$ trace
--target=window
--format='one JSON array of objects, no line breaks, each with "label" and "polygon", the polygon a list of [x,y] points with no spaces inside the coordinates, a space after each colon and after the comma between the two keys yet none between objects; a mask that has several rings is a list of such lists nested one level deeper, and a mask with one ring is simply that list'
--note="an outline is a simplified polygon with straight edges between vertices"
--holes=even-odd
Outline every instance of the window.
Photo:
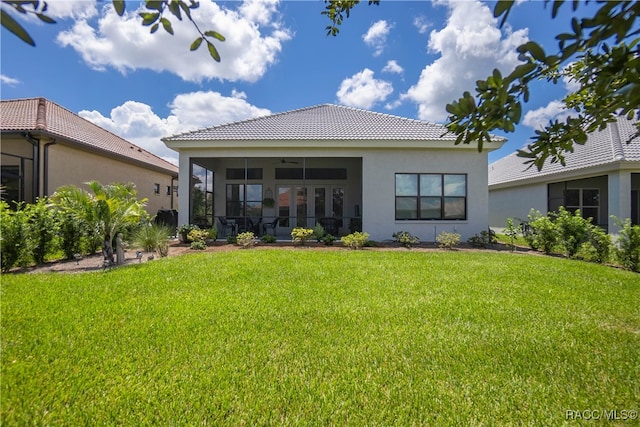
[{"label": "window", "polygon": [[305,168],[307,169],[299,168],[275,168],[275,178],[278,180],[300,180],[304,179],[311,180],[347,180],[347,168]]},{"label": "window", "polygon": [[203,227],[211,227],[214,223],[213,213],[214,211],[214,196],[213,192],[214,186],[214,172],[211,170],[196,164],[192,164],[192,178],[191,201],[191,214],[190,223]]},{"label": "window", "polygon": [[397,220],[466,220],[466,174],[413,174],[397,173],[395,177],[396,198],[395,205],[395,215]]},{"label": "window", "polygon": [[158,183],[154,183],[154,194],[159,195],[160,193],[160,184]]},{"label": "window", "polygon": [[169,196],[171,195],[172,187],[170,186],[166,186],[166,195]]},{"label": "window", "polygon": [[[245,168],[226,168],[226,180],[241,180],[245,179]],[[246,175],[247,173],[246,179],[259,180],[263,179],[263,168],[246,168]]]},{"label": "window", "polygon": [[565,193],[565,208],[569,211],[573,213],[579,209],[583,218],[592,218],[597,225],[599,218],[599,189],[567,189]]},{"label": "window", "polygon": [[262,184],[227,184],[226,189],[226,215],[236,217],[254,216],[257,217],[262,216]]}]

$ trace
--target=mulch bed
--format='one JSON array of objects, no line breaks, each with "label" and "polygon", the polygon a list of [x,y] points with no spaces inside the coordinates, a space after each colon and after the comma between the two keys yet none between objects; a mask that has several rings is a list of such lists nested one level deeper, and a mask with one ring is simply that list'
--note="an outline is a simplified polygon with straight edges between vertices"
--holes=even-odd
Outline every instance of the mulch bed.
[{"label": "mulch bed", "polygon": [[[117,268],[118,266],[105,267],[101,253],[97,253],[78,260],[62,260],[50,262],[43,265],[12,269],[10,273],[40,273],[49,272],[76,273]],[[291,242],[279,242],[272,244],[260,243],[250,250],[268,250],[272,249],[301,250],[342,251],[347,250],[340,242],[330,246],[320,243],[310,242],[303,246],[295,245]],[[234,245],[221,241],[209,243],[205,250],[191,250],[188,244],[181,243],[176,240],[171,243],[168,256],[170,257],[182,255],[188,253],[215,252],[224,251],[243,250],[240,246]],[[367,251],[446,251],[433,243],[421,243],[409,249],[392,242],[379,242],[373,247],[368,247],[361,249]],[[150,262],[158,258],[157,254],[144,253],[141,259],[137,259],[135,250],[125,251],[125,265]],[[459,251],[510,251],[505,244],[494,244],[488,249],[473,247],[465,242],[453,249]],[[527,248],[518,247],[516,251],[520,253],[538,253]]]}]

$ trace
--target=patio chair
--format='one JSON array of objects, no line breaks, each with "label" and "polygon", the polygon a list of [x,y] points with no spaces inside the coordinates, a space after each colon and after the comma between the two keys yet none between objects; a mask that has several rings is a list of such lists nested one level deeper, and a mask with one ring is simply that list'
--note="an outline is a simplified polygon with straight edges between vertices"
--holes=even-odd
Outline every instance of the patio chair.
[{"label": "patio chair", "polygon": [[268,228],[272,230],[274,236],[276,235],[276,231],[280,217],[276,218],[271,222],[266,222],[262,224],[262,228],[263,234],[268,234],[267,232]]},{"label": "patio chair", "polygon": [[219,217],[218,219],[221,227],[220,228],[220,237],[225,237],[227,234],[227,230],[230,230],[232,236],[236,234],[236,224],[234,223],[229,222],[225,217]]},{"label": "patio chair", "polygon": [[328,217],[323,217],[318,220],[318,223],[324,228],[327,233],[337,237],[339,232],[338,218]]},{"label": "patio chair", "polygon": [[237,222],[238,230],[237,228],[238,233],[249,232],[253,232],[254,226],[252,219],[248,217],[240,217],[242,218],[238,218]]}]

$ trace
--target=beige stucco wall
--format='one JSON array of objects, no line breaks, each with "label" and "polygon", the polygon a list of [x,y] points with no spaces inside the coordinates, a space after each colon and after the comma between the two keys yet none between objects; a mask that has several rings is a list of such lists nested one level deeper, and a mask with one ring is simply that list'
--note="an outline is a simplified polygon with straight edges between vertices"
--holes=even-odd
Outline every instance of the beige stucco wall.
[{"label": "beige stucco wall", "polygon": [[[48,194],[52,194],[59,186],[72,184],[82,186],[86,181],[96,180],[103,184],[115,182],[133,182],[136,186],[139,198],[148,198],[146,210],[153,215],[160,209],[171,209],[171,196],[166,194],[168,189],[172,184],[170,175],[105,157],[101,155],[60,144],[49,146],[48,161]],[[160,194],[154,194],[154,183],[160,184]],[[174,210],[178,206],[175,193],[174,195]]]}]

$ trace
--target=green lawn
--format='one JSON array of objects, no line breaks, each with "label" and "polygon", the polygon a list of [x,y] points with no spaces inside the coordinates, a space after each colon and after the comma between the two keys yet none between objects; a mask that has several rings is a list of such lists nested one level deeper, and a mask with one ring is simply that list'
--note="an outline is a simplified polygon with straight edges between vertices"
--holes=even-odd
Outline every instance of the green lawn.
[{"label": "green lawn", "polygon": [[557,258],[494,252],[340,251],[285,250],[271,249],[185,255],[96,273],[68,274],[4,275],[1,280],[1,425],[409,425],[546,425],[573,424],[566,411],[634,411],[640,407],[640,275],[608,267]]}]

